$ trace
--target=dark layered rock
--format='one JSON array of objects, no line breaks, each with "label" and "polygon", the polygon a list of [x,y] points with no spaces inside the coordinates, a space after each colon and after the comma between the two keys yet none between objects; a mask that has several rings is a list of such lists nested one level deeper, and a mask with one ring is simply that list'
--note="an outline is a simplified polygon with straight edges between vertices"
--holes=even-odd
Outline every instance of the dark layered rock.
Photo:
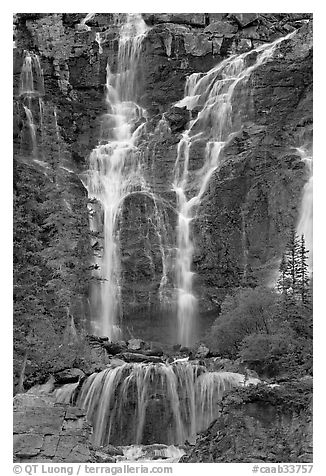
[{"label": "dark layered rock", "polygon": [[144,14],[144,20],[149,23],[155,24],[156,23],[170,23],[183,24],[193,26],[202,27],[206,25],[206,14],[198,13],[155,13],[153,14]]},{"label": "dark layered rock", "polygon": [[[302,31],[281,46],[279,56],[275,55],[275,59],[256,70],[249,82],[248,87],[251,91],[252,105],[247,108],[248,121],[242,130],[226,148],[224,162],[220,170],[212,178],[198,213],[199,217],[195,224],[196,250],[195,269],[198,273],[198,282],[202,279],[206,290],[213,287],[218,288],[263,282],[267,283],[284,247],[289,226],[296,223],[302,188],[307,178],[307,173],[299,155],[295,149],[302,142],[311,143],[312,102],[311,89],[312,76],[311,61],[311,33],[308,27],[303,27]],[[243,104],[239,96],[239,105]]]},{"label": "dark layered rock", "polygon": [[14,461],[23,463],[30,462],[47,462],[74,463],[89,462],[93,461],[90,449],[91,426],[86,422],[85,414],[82,410],[64,405],[55,404],[51,397],[28,394],[19,394],[14,399]]},{"label": "dark layered rock", "polygon": [[172,107],[172,108],[167,111],[164,116],[167,121],[170,128],[173,133],[183,131],[186,127],[186,126],[190,119],[190,112],[185,108]]},{"label": "dark layered rock", "polygon": [[70,369],[66,369],[61,371],[54,374],[55,382],[58,384],[62,384],[78,382],[81,378],[85,375],[83,371],[77,368],[74,368]]},{"label": "dark layered rock", "polygon": [[[24,14],[19,14],[17,22],[17,47],[14,51],[14,90],[16,95],[18,94],[20,74],[23,58],[23,50],[34,51],[39,54],[43,71],[45,87],[45,109],[56,106],[58,122],[64,139],[69,145],[73,157],[76,161],[85,160],[92,148],[96,146],[99,124],[99,116],[105,109],[103,98],[103,84],[105,84],[105,64],[103,64],[101,73],[98,45],[95,41],[95,33],[87,31],[79,32],[65,23],[67,17],[62,14],[46,14],[39,17],[30,17]],[[89,104],[89,108],[84,108],[83,104]]]},{"label": "dark layered rock", "polygon": [[244,28],[256,22],[257,23],[258,18],[259,20],[260,15],[256,13],[235,13],[230,15],[232,16],[230,17],[234,18],[241,28]]},{"label": "dark layered rock", "polygon": [[156,347],[148,349],[149,350],[144,350],[143,352],[145,355],[152,356],[162,357],[164,354],[164,353],[163,349],[157,346]]},{"label": "dark layered rock", "polygon": [[204,29],[204,33],[207,33],[213,35],[217,37],[231,36],[231,37],[238,31],[238,27],[237,26],[227,22],[223,21],[217,21],[210,24]]},{"label": "dark layered rock", "polygon": [[115,355],[117,355],[127,349],[127,347],[125,343],[123,342],[110,342],[102,344],[102,347],[106,350],[108,354]]},{"label": "dark layered rock", "polygon": [[223,400],[223,408],[220,417],[204,432],[198,438],[194,447],[189,449],[187,453],[179,462],[200,463],[222,463],[261,463],[265,462],[274,463],[283,463],[284,461],[296,463],[312,463],[312,416],[311,411],[312,399],[310,383],[304,383],[299,381],[272,388],[267,386],[250,387],[233,391]]},{"label": "dark layered rock", "polygon": [[146,355],[142,353],[130,352],[123,352],[125,353],[117,354],[118,359],[119,358],[120,358],[126,362],[130,363],[131,362],[135,362],[158,363],[162,363],[163,361],[160,357],[152,355]]}]

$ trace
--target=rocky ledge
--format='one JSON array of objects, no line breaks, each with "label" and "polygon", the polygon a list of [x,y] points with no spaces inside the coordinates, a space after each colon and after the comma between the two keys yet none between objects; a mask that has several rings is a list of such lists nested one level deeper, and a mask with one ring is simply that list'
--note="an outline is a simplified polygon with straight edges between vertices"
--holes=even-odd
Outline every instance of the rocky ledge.
[{"label": "rocky ledge", "polygon": [[234,389],[223,398],[221,416],[211,424],[209,428],[198,436],[196,443],[193,447],[188,448],[187,453],[179,462],[196,463],[260,463],[264,462],[275,463],[289,462],[298,463],[311,463],[313,459],[312,440],[312,378],[308,376],[299,380],[277,385],[260,385]]},{"label": "rocky ledge", "polygon": [[126,461],[136,461],[149,462],[153,460],[168,462],[177,462],[184,453],[184,449],[160,444],[137,446],[114,446],[109,444],[101,447],[94,446],[91,439],[92,431],[91,427],[86,420],[85,413],[82,409],[68,405],[55,403],[53,397],[45,394],[41,395],[34,393],[17,394],[14,399],[14,462],[23,463],[33,462],[38,463],[111,463]]},{"label": "rocky ledge", "polygon": [[90,446],[91,427],[86,421],[85,412],[79,408],[55,403],[54,399],[49,396],[41,396],[28,393],[14,396],[14,462],[49,462],[72,463],[77,462],[81,463],[93,461]]}]

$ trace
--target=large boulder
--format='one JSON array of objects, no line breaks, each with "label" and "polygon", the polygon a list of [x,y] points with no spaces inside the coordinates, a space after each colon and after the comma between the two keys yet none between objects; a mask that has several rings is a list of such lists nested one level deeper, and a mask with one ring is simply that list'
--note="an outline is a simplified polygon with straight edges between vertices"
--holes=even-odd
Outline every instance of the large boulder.
[{"label": "large boulder", "polygon": [[105,342],[104,344],[103,342],[103,347],[107,352],[107,353],[111,355],[115,355],[119,354],[125,350],[127,349],[127,345],[123,342]]},{"label": "large boulder", "polygon": [[210,352],[209,348],[208,348],[203,344],[201,344],[198,348],[195,355],[195,358],[202,359],[208,356]]},{"label": "large boulder", "polygon": [[139,350],[143,349],[144,347],[145,342],[144,341],[140,339],[134,339],[136,338],[128,340],[127,344],[128,346],[128,350],[136,351]]},{"label": "large boulder", "polygon": [[70,369],[66,369],[58,372],[54,374],[55,382],[59,384],[64,384],[77,382],[85,375],[83,371],[78,368],[72,368]]}]

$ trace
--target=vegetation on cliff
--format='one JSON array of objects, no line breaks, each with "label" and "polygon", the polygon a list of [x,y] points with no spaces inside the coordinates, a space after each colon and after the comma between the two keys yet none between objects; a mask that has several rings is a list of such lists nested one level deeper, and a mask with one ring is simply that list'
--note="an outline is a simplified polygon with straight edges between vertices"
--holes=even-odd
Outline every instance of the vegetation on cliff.
[{"label": "vegetation on cliff", "polygon": [[225,357],[233,359],[240,358],[260,374],[270,376],[290,374],[298,375],[312,372],[312,308],[311,287],[307,267],[307,256],[308,252],[305,248],[304,237],[300,239],[292,229],[288,244],[280,264],[280,273],[277,285],[278,290],[264,287],[234,289],[232,293],[227,296],[222,305],[220,314],[214,323],[206,338],[206,342],[213,351]]},{"label": "vegetation on cliff", "polygon": [[81,322],[85,315],[83,311],[90,279],[90,245],[88,221],[86,211],[87,199],[81,185],[76,180],[72,180],[62,165],[65,154],[63,141],[55,137],[55,130],[44,131],[43,146],[47,153],[47,167],[33,163],[30,159],[17,154],[14,164],[14,304],[14,379],[16,383],[22,370],[28,375],[36,371],[43,372],[55,366],[61,355],[61,367],[71,360],[70,352],[62,352],[64,332],[73,317],[77,325],[84,327],[86,322]]}]

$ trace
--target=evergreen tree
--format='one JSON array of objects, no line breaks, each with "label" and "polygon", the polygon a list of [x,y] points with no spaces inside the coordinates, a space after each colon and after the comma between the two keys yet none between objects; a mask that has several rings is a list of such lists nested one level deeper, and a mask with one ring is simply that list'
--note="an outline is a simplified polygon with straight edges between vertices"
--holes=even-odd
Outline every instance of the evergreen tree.
[{"label": "evergreen tree", "polygon": [[280,275],[277,283],[277,287],[280,293],[286,294],[287,288],[288,288],[287,269],[287,263],[285,258],[285,254],[283,254],[282,257],[280,265],[279,270]]},{"label": "evergreen tree", "polygon": [[302,234],[300,244],[300,258],[299,277],[301,296],[302,302],[306,303],[310,297],[310,282],[308,268],[307,257],[310,252],[306,249],[304,236]]},{"label": "evergreen tree", "polygon": [[290,295],[296,297],[299,291],[299,281],[300,259],[300,243],[299,238],[294,228],[292,228],[290,234],[290,238],[288,244],[286,256],[287,267],[289,286]]},{"label": "evergreen tree", "polygon": [[306,250],[304,236],[300,239],[293,227],[290,233],[290,237],[286,247],[285,253],[283,254],[279,269],[280,275],[277,284],[278,290],[284,295],[297,299],[301,299],[302,302],[306,302],[309,294],[309,279],[307,259],[308,251]]}]

